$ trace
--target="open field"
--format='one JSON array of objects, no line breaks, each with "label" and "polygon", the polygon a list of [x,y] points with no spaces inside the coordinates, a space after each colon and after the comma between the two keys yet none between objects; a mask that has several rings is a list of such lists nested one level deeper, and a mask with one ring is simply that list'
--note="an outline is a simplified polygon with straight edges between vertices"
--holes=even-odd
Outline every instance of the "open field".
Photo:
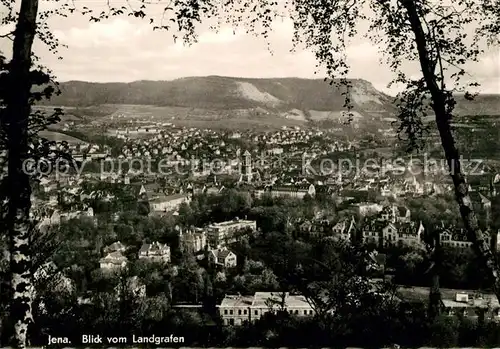
[{"label": "open field", "polygon": [[[256,109],[248,110],[214,110],[180,107],[161,107],[149,105],[104,105],[104,110],[113,111],[109,114],[98,119],[100,122],[117,123],[125,123],[129,121],[160,122],[168,122],[178,126],[219,129],[252,129],[254,128],[265,129],[269,128],[276,129],[286,126],[290,127],[297,126],[303,127],[307,124],[306,120],[287,118],[286,116],[267,112]],[[100,106],[91,108],[97,110]]]},{"label": "open field", "polygon": [[[349,125],[343,125],[340,111],[323,111],[312,109],[305,110],[293,109],[285,112],[258,107],[243,109],[221,109],[175,106],[142,105],[130,104],[104,104],[86,107],[64,107],[65,114],[59,126],[71,121],[75,123],[97,122],[115,126],[131,121],[171,123],[178,126],[219,129],[228,129],[243,130],[247,129],[266,130],[278,129],[284,126],[291,127],[298,126],[302,128],[310,126],[317,126],[321,128],[340,128],[347,132],[351,131]],[[496,115],[468,115],[454,118],[452,125],[455,129],[459,139],[464,137],[468,138],[473,137],[479,141],[477,134],[484,132],[490,133],[500,127],[500,118]],[[364,115],[354,110],[354,122],[359,129],[355,133],[372,131],[380,128],[384,129],[391,126],[391,122],[396,119],[387,117],[387,113],[377,114],[369,113]],[[430,123],[431,131],[436,132],[433,116],[428,116],[424,121]],[[53,109],[53,106],[48,106],[43,109]],[[492,139],[490,134],[483,139]]]},{"label": "open field", "polygon": [[226,130],[249,130],[253,129],[258,130],[268,130],[270,131],[279,129],[283,126],[291,127],[296,126],[303,127],[307,125],[303,123],[293,122],[276,123],[270,120],[264,122],[261,120],[240,120],[228,119],[230,120],[218,121],[211,121],[189,120],[173,120],[172,123],[177,126],[181,126],[188,127],[213,129]]},{"label": "open field", "polygon": [[86,143],[81,140],[77,138],[73,137],[57,132],[45,130],[39,133],[41,137],[43,137],[51,141],[62,142],[64,141],[70,143]]}]

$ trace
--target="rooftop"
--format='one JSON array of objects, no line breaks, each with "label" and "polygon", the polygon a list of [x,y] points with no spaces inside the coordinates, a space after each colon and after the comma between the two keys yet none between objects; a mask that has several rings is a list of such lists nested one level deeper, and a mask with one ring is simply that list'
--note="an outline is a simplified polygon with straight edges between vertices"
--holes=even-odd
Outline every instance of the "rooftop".
[{"label": "rooftop", "polygon": [[121,264],[122,262],[126,262],[127,260],[127,258],[121,254],[122,253],[117,251],[108,254],[103,258],[100,259],[100,262],[103,263]]},{"label": "rooftop", "polygon": [[[257,292],[252,296],[230,295],[226,295],[220,306],[223,307],[247,307],[266,308],[269,306],[268,301],[270,299],[276,300],[278,303],[281,299],[281,292]],[[285,301],[287,307],[296,308],[304,307],[311,308],[305,297],[300,295],[290,295],[287,291]]]},{"label": "rooftop", "polygon": [[254,297],[252,296],[231,295],[227,295],[223,300],[220,306],[223,307],[247,307],[252,305],[252,302]]},{"label": "rooftop", "polygon": [[[446,289],[440,289],[442,299],[444,304],[451,307],[468,307],[472,306],[481,307],[485,306],[500,307],[500,305],[494,294],[487,293],[483,291],[473,290],[468,290]],[[423,287],[401,287],[398,291],[398,296],[407,301],[427,302],[429,295],[429,288]],[[469,298],[475,301],[472,303],[456,302],[456,293],[467,294]]]},{"label": "rooftop", "polygon": [[186,195],[183,193],[175,193],[177,194],[165,195],[160,195],[149,201],[152,203],[156,203],[167,202],[181,199],[186,198]]},{"label": "rooftop", "polygon": [[216,223],[211,224],[211,227],[222,227],[229,226],[237,224],[252,224],[256,221],[235,219],[236,220],[222,222]]}]

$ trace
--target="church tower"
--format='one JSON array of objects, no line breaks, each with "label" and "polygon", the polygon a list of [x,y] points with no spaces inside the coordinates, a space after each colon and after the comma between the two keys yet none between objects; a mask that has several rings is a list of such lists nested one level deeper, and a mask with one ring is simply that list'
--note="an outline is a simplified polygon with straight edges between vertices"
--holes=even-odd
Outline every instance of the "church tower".
[{"label": "church tower", "polygon": [[138,203],[137,207],[137,211],[139,215],[147,216],[150,212],[150,208],[149,199],[145,188],[142,184],[141,187],[139,191],[137,202]]},{"label": "church tower", "polygon": [[252,166],[251,155],[249,151],[247,149],[243,155],[244,156],[243,171],[244,180],[248,183],[251,183],[252,179]]}]

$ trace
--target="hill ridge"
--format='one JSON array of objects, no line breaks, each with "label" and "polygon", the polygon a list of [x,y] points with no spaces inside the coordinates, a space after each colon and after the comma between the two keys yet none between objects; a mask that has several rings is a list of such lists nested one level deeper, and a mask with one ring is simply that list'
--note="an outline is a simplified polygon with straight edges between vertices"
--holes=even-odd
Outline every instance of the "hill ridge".
[{"label": "hill ridge", "polygon": [[[83,106],[109,104],[136,104],[164,106],[177,106],[207,109],[227,109],[225,110],[256,108],[256,107],[275,109],[277,106],[280,111],[287,111],[291,109],[333,111],[344,110],[344,103],[343,88],[335,85],[331,86],[322,79],[310,79],[290,77],[276,78],[254,78],[211,75],[200,77],[186,77],[170,80],[141,80],[130,82],[93,82],[77,80],[72,80],[59,83],[62,94],[53,98],[49,103],[70,106]],[[384,105],[391,97],[375,89],[370,82],[359,79],[352,79],[352,84],[369,91],[371,95],[378,96]],[[248,93],[242,93],[242,82],[244,85]],[[355,109],[363,110],[361,105],[355,105]],[[262,99],[257,93],[268,96]],[[276,105],[277,100],[281,101],[280,106]]]},{"label": "hill ridge", "polygon": [[[62,94],[54,97],[49,101],[43,101],[41,105],[54,105],[74,107],[100,106],[110,104],[147,105],[161,107],[178,107],[230,115],[245,111],[244,118],[256,111],[286,118],[305,119],[316,121],[331,120],[339,120],[345,117],[345,87],[336,84],[330,85],[328,80],[317,78],[284,77],[268,78],[236,77],[216,75],[208,76],[191,76],[168,80],[140,80],[129,82],[93,82],[78,80],[70,80],[59,84]],[[377,90],[371,82],[360,78],[348,79],[352,87],[350,98],[356,119],[379,120],[394,116],[396,111],[395,98]],[[500,95],[480,95],[476,101],[468,102],[463,97],[457,96],[457,115],[498,115],[500,108]]]}]

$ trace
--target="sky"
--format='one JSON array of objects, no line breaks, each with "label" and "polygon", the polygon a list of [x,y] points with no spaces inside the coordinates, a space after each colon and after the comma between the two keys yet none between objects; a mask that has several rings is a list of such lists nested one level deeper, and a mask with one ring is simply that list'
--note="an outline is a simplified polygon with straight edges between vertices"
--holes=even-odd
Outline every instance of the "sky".
[{"label": "sky", "polygon": [[[292,54],[292,23],[285,21],[276,23],[268,40],[273,53],[269,51],[265,40],[223,25],[218,34],[209,30],[207,25],[198,28],[199,42],[190,46],[173,42],[172,33],[164,31],[153,31],[152,27],[146,19],[140,20],[125,16],[116,17],[99,23],[90,23],[87,16],[73,15],[66,18],[52,18],[49,23],[55,36],[69,48],[60,48],[61,60],[46,50],[39,42],[35,43],[35,51],[43,58],[43,63],[53,70],[59,81],[78,80],[98,82],[129,82],[137,80],[168,80],[189,76],[215,75],[258,78],[265,77],[285,77],[324,78],[324,72],[320,70],[316,76],[316,60],[311,52],[300,49]],[[348,56],[351,72],[350,77],[368,80],[379,90],[394,95],[398,90],[388,90],[387,85],[393,76],[388,67],[380,63],[381,54],[379,48],[363,37],[358,37],[349,45]],[[487,52],[478,64],[471,65],[468,70],[482,86],[480,90],[484,93],[500,93],[500,54],[498,49]],[[105,8],[105,0],[76,0],[78,5],[90,7],[98,10]],[[418,66],[407,64],[406,68],[411,76],[419,73]],[[8,52],[11,43],[3,39],[0,43],[0,50]],[[42,8],[51,5],[42,0]],[[160,9],[156,17],[161,15]]]}]

